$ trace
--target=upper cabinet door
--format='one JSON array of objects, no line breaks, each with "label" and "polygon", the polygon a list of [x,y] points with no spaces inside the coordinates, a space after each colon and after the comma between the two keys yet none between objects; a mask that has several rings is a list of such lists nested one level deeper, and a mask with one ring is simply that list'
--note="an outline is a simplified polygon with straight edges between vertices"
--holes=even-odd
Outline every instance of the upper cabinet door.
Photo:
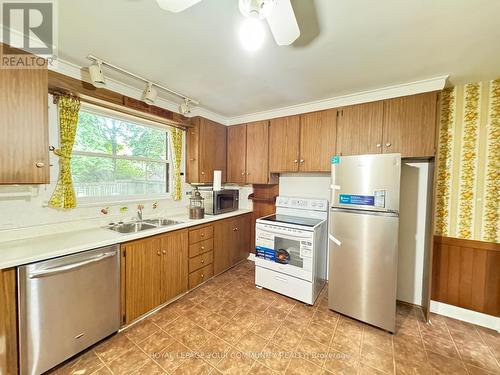
[{"label": "upper cabinet door", "polygon": [[200,124],[200,118],[195,118],[191,120],[194,127],[186,129],[186,182],[191,183],[199,183],[199,146]]},{"label": "upper cabinet door", "polygon": [[237,126],[232,126],[228,127],[227,132],[227,182],[244,184],[246,180],[246,156],[247,134],[247,125],[239,125]]},{"label": "upper cabinet door", "polygon": [[270,121],[270,125],[269,148],[270,146],[269,166],[270,172],[298,172],[299,154],[300,118],[300,116],[290,116],[281,118],[273,119]]},{"label": "upper cabinet door", "polygon": [[384,101],[383,149],[383,153],[401,153],[402,157],[424,157],[433,156],[435,152],[436,117],[437,103],[437,92],[431,92],[417,95],[402,97]]},{"label": "upper cabinet door", "polygon": [[200,145],[200,163],[199,180],[203,183],[209,183],[213,182],[213,174],[214,170],[222,170],[222,182],[226,181],[226,149],[227,145],[226,138],[227,135],[225,126],[204,118],[200,118],[200,135],[199,139]]},{"label": "upper cabinet door", "polygon": [[356,155],[381,153],[382,147],[383,101],[375,102],[345,107],[340,110],[337,124],[337,154],[342,155]]},{"label": "upper cabinet door", "polygon": [[337,109],[315,112],[301,115],[300,153],[299,167],[301,172],[327,172],[331,170],[330,162],[331,158],[336,153],[336,131]]},{"label": "upper cabinet door", "polygon": [[251,184],[267,184],[269,181],[269,121],[260,121],[247,124],[247,144],[246,148],[247,152],[246,159],[246,183]]},{"label": "upper cabinet door", "polygon": [[47,68],[41,69],[0,69],[0,184],[42,184],[49,183],[48,104],[48,77]]}]

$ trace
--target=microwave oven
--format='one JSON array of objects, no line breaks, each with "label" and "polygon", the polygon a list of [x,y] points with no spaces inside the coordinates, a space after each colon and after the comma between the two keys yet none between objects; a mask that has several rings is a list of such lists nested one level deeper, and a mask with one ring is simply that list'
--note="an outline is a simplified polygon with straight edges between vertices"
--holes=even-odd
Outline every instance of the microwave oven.
[{"label": "microwave oven", "polygon": [[219,191],[209,190],[199,190],[203,198],[204,198],[205,214],[210,215],[216,215],[238,210],[239,206],[239,190],[235,189],[224,189]]}]

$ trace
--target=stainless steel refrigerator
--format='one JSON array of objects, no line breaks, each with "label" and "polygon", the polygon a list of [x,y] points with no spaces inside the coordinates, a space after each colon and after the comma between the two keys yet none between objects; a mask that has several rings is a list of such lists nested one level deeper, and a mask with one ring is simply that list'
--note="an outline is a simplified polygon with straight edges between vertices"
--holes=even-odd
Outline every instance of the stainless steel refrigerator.
[{"label": "stainless steel refrigerator", "polygon": [[380,155],[336,156],[332,158],[332,192],[329,231],[329,308],[343,314],[389,331],[395,333],[399,207],[401,164],[401,154],[378,154]]}]

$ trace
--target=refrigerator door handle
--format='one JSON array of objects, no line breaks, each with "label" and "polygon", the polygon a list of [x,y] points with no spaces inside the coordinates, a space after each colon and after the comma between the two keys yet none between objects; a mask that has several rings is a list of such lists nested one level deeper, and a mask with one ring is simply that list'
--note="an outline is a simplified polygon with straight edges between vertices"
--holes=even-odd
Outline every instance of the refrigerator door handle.
[{"label": "refrigerator door handle", "polygon": [[328,235],[328,236],[330,240],[336,244],[337,246],[341,246],[341,241],[335,237],[331,234]]}]

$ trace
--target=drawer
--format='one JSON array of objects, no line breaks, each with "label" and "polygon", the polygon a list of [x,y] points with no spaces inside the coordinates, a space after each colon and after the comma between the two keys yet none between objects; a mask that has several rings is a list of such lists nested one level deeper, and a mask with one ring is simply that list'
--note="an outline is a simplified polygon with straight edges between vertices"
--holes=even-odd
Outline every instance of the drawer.
[{"label": "drawer", "polygon": [[189,272],[192,272],[213,263],[213,251],[210,251],[189,259]]},{"label": "drawer", "polygon": [[189,288],[191,289],[204,282],[211,278],[213,275],[213,265],[211,264],[209,265],[204,267],[200,269],[189,274]]},{"label": "drawer", "polygon": [[206,252],[213,250],[214,244],[213,238],[212,238],[193,244],[189,246],[189,257],[191,258],[199,255]]},{"label": "drawer", "polygon": [[213,226],[206,226],[208,227],[203,227],[199,229],[190,230],[189,233],[189,244],[193,244],[206,239],[213,238],[214,229]]}]

